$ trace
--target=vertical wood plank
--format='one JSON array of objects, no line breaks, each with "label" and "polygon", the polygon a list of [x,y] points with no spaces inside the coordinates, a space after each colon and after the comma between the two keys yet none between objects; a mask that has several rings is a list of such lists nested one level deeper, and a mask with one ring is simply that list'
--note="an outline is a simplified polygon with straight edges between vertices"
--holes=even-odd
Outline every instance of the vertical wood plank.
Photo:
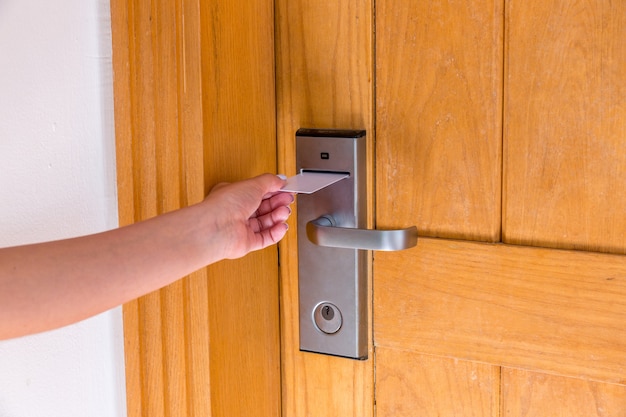
[{"label": "vertical wood plank", "polygon": [[161,313],[161,304],[160,295],[158,291],[146,295],[138,300],[139,309],[139,328],[137,332],[140,350],[139,354],[141,386],[140,392],[127,393],[127,397],[136,396],[140,398],[141,415],[166,416],[166,392],[168,382],[166,378],[163,354],[163,317]]},{"label": "vertical wood plank", "polygon": [[500,239],[503,43],[503,2],[490,0],[444,1],[384,0],[376,4],[376,116],[377,142],[376,151],[377,222],[379,227],[394,228],[417,225],[421,235],[496,242]]},{"label": "vertical wood plank", "polygon": [[[177,58],[181,53],[180,29],[181,23],[176,3],[169,0],[152,1],[151,13],[154,64],[154,114],[157,203],[158,213],[164,213],[181,207],[181,178],[186,168],[181,165],[180,153],[179,104],[180,97],[179,84],[180,62]],[[186,379],[178,377],[178,373],[186,368],[185,347],[187,340],[184,331],[184,302],[183,283],[179,281],[159,291],[159,306],[162,317],[160,337],[164,384],[163,398],[165,414],[171,414],[170,410],[175,410],[178,415],[188,415],[187,406],[187,390]],[[157,362],[159,357],[150,356],[152,361]]]},{"label": "vertical wood plank", "polygon": [[[271,0],[242,3],[227,1],[200,2],[202,54],[203,59],[202,80],[203,134],[205,138],[203,153],[205,170],[204,177],[207,190],[218,182],[239,180],[265,172],[276,172],[276,117],[274,71],[274,6]],[[211,349],[210,364],[212,413],[216,416],[280,416],[280,354],[278,272],[278,257],[276,248],[272,247],[236,261],[226,261],[208,268],[208,313]]]},{"label": "vertical wood plank", "polygon": [[[373,116],[373,77],[372,2],[368,0],[351,0],[339,2],[320,2],[305,0],[278,0],[276,4],[276,61],[279,171],[290,175],[295,173],[295,132],[300,127],[323,128],[353,128],[366,129],[368,133],[368,151],[369,211],[373,209],[372,178],[374,133]],[[355,361],[299,352],[297,253],[295,216],[291,217],[290,230],[280,246],[281,262],[281,313],[283,413],[284,417],[317,416],[365,417],[373,415],[373,353],[370,349],[368,361]]]},{"label": "vertical wood plank", "polygon": [[209,307],[206,268],[191,274],[184,282],[184,332],[187,342],[185,346],[185,351],[186,366],[177,377],[185,379],[187,387],[187,404],[189,417],[211,417],[211,390],[212,382],[208,376],[210,371],[210,330],[207,312]]},{"label": "vertical wood plank", "polygon": [[502,373],[502,417],[554,416],[581,417],[626,417],[626,386],[607,384],[538,373],[522,370],[503,368]]},{"label": "vertical wood plank", "polygon": [[[276,146],[273,39],[273,6],[270,0],[242,6],[225,1],[207,3],[194,0],[158,1],[138,0],[127,2],[112,0],[114,42],[115,93],[120,211],[121,224],[127,224],[200,201],[211,186],[219,181],[240,179],[276,169]],[[276,248],[271,248],[239,261],[225,262],[200,271],[157,292],[125,305],[125,327],[129,416],[280,416],[280,353]]]},{"label": "vertical wood plank", "polygon": [[418,416],[422,417],[437,416],[465,416],[469,417],[498,416],[500,401],[500,367],[496,366],[425,355],[413,352],[382,348],[376,348],[376,373],[377,377],[376,408],[378,417],[401,417]]},{"label": "vertical wood plank", "polygon": [[134,28],[131,22],[130,7],[126,6],[123,0],[111,0],[112,45],[112,61],[114,77],[114,97],[116,144],[116,163],[119,221],[120,225],[127,225],[133,223],[135,214],[133,178],[133,163],[131,145],[133,122],[132,116],[131,71],[130,67],[133,61],[131,57],[131,40],[134,36]]},{"label": "vertical wood plank", "polygon": [[[130,33],[130,55],[132,76],[130,89],[132,137],[128,138],[132,162],[134,201],[135,208],[133,222],[153,217],[158,214],[157,165],[156,155],[155,96],[154,86],[156,75],[154,71],[154,54],[155,50],[154,39],[151,35],[153,30],[152,16],[153,12],[151,4],[144,2],[132,2],[128,6]],[[138,339],[140,367],[140,392],[127,393],[127,397],[138,397],[141,402],[139,406],[142,413],[159,416],[164,415],[165,409],[164,393],[166,385],[163,360],[161,300],[159,293],[154,292],[138,300],[137,307],[139,328],[136,333]],[[146,67],[149,71],[137,71]],[[149,356],[152,360],[146,361]]]},{"label": "vertical wood plank", "polygon": [[623,188],[626,183],[626,61],[626,3],[606,1],[590,2],[575,0],[562,0],[554,2],[513,0],[508,2],[505,123],[505,149],[504,240],[509,243],[621,253],[626,253],[626,193]]},{"label": "vertical wood plank", "polygon": [[207,63],[203,67],[203,84],[202,95],[204,112],[205,160],[205,181],[208,188],[220,181],[231,181],[270,171],[276,171],[276,118],[274,70],[274,15],[273,2],[268,0],[243,3],[224,1],[200,2],[202,18],[201,31],[203,61]]},{"label": "vertical wood plank", "polygon": [[[181,163],[185,168],[181,181],[181,204],[185,206],[201,201],[205,196],[203,150],[204,146],[202,95],[202,58],[200,29],[201,23],[199,2],[183,0],[177,2],[177,20],[182,23],[177,27],[179,39],[179,53],[177,57],[180,73],[178,86],[179,96],[179,135],[181,143]],[[187,342],[185,346],[185,362],[184,375],[179,376],[185,378],[187,387],[187,412],[189,417],[211,417],[211,380],[207,376],[210,371],[210,330],[208,317],[209,299],[206,268],[193,273],[183,281],[184,332]]]},{"label": "vertical wood plank", "polygon": [[[501,237],[501,192],[503,69],[503,1],[485,0],[428,2],[411,0],[385,0],[376,2],[376,222],[378,228],[400,228],[417,224],[420,235],[497,242]],[[415,249],[395,253],[375,252],[374,305],[376,359],[376,409],[379,416],[445,415],[496,416],[499,412],[499,367],[426,356],[422,352],[462,357],[459,351],[439,350],[447,336],[446,332],[433,336],[425,329],[454,314],[431,293],[423,300],[423,291],[404,288],[401,282],[405,280],[420,282],[423,272],[419,267],[423,262],[418,249],[425,244],[423,239]],[[421,343],[413,339],[404,343],[391,342],[386,336],[390,332],[408,335],[411,330],[428,340]],[[432,309],[439,310],[428,319],[424,316]],[[430,271],[435,275],[445,260]],[[454,336],[457,332],[453,325],[447,330]]]},{"label": "vertical wood plank", "polygon": [[210,374],[212,385],[211,409],[214,416],[251,416],[255,417],[280,416],[280,343],[278,309],[277,257],[275,250],[251,254],[241,260],[217,264],[209,268],[208,280],[210,337],[211,341]]},{"label": "vertical wood plank", "polygon": [[[131,65],[133,61],[131,57],[131,40],[134,36],[134,28],[131,8],[126,5],[123,0],[111,0],[111,15],[113,54],[115,128],[116,134],[116,159],[119,225],[127,225],[132,223],[135,217],[132,144],[132,137],[133,119],[131,113],[132,104],[131,83]],[[140,416],[142,400],[141,395],[141,352],[139,342],[139,301],[135,300],[123,306],[124,322],[124,349],[126,361],[126,375],[127,411],[129,416]]]}]

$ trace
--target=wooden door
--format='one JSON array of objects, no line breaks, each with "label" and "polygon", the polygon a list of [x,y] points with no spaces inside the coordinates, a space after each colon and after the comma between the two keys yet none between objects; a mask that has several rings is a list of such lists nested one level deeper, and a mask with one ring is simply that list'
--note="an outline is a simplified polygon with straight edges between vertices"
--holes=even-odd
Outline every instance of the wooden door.
[{"label": "wooden door", "polygon": [[[276,170],[276,140],[274,94],[273,3],[265,0],[244,3],[227,1],[111,0],[120,224],[126,224],[201,201],[212,186],[221,181],[233,181]],[[199,271],[172,285],[124,306],[124,322],[128,411],[129,417],[148,416],[280,416],[280,368],[277,249],[273,247],[236,261],[225,261]]]},{"label": "wooden door", "polygon": [[293,174],[293,134],[298,127],[366,128],[369,132],[376,227],[393,228],[417,224],[422,236],[414,250],[373,254],[371,355],[367,361],[360,362],[298,352],[297,287],[294,226],[282,246],[283,408],[284,416],[613,416],[626,414],[626,202],[626,8],[621,2],[516,0],[424,1],[410,0],[346,1],[323,4],[301,0],[277,1],[277,67],[279,162],[282,170]]}]

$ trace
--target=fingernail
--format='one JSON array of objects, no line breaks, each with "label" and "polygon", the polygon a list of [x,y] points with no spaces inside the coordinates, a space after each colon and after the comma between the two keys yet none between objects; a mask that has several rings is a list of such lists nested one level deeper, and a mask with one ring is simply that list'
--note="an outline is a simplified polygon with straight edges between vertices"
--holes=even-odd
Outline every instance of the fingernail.
[{"label": "fingernail", "polygon": [[282,180],[286,180],[287,178],[287,176],[282,174],[277,174],[277,178],[278,177]]}]

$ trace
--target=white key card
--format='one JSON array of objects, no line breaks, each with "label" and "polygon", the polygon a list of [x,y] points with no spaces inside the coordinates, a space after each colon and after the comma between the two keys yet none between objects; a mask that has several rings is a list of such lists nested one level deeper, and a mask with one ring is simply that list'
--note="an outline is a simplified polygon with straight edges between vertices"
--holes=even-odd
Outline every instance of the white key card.
[{"label": "white key card", "polygon": [[311,194],[335,183],[341,180],[349,177],[349,174],[339,173],[309,172],[304,172],[294,176],[287,178],[287,184],[281,188],[281,191],[306,194]]}]

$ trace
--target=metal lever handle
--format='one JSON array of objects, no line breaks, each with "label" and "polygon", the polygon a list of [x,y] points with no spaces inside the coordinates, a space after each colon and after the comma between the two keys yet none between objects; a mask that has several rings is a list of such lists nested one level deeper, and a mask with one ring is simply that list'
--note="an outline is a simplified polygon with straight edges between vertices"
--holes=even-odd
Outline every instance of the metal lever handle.
[{"label": "metal lever handle", "polygon": [[334,219],[329,215],[325,215],[311,221],[306,224],[306,231],[308,239],[313,243],[320,246],[343,248],[386,251],[393,251],[407,249],[416,246],[417,242],[417,228],[414,226],[404,229],[390,230],[374,230],[337,227]]}]

